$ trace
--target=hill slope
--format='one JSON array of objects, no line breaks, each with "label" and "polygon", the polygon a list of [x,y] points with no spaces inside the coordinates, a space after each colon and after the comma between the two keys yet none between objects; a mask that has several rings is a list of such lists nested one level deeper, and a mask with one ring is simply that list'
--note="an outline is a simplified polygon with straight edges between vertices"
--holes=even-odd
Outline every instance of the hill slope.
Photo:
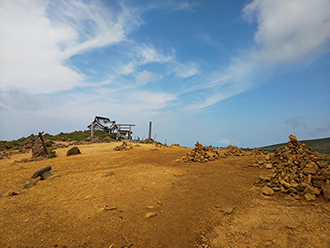
[{"label": "hill slope", "polygon": [[[322,139],[306,140],[300,141],[300,142],[305,144],[312,148],[315,151],[320,153],[321,154],[330,154],[330,138],[324,138]],[[260,148],[271,149],[276,149],[279,147],[286,145],[288,143],[279,143],[281,144],[276,144],[262,147]]]}]

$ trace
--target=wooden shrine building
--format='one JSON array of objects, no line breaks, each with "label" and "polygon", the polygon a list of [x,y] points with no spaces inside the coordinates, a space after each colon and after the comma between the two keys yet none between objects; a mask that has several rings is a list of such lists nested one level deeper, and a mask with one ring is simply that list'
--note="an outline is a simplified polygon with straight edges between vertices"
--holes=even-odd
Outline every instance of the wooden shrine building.
[{"label": "wooden shrine building", "polygon": [[95,116],[94,120],[93,121],[88,127],[91,131],[93,137],[93,131],[96,130],[100,130],[106,133],[109,133],[116,134],[116,138],[118,139],[119,137],[131,139],[132,135],[131,127],[136,125],[134,124],[119,124],[115,122],[117,121],[112,121],[108,118],[107,117]]}]

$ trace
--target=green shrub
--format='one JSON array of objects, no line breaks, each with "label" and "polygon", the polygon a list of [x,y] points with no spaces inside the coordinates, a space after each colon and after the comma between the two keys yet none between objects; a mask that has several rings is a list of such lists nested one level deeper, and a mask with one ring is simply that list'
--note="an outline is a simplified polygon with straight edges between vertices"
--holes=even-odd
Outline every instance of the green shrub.
[{"label": "green shrub", "polygon": [[55,152],[51,152],[48,156],[48,158],[53,158],[57,156]]}]

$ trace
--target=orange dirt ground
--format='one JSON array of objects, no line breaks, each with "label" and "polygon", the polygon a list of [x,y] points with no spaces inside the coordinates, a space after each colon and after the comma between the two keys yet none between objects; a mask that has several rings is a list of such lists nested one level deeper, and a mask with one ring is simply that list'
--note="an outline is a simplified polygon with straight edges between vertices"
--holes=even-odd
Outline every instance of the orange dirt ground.
[{"label": "orange dirt ground", "polygon": [[[249,167],[251,157],[246,156],[222,158],[205,163],[175,163],[176,160],[192,149],[181,147],[159,147],[149,144],[143,144],[128,151],[113,151],[114,147],[121,144],[116,142],[78,146],[82,154],[67,157],[66,152],[69,148],[56,149],[58,157],[46,160],[24,163],[13,162],[31,156],[31,154],[12,155],[10,159],[0,159],[0,192],[5,190],[0,198],[0,247],[98,247],[111,248],[170,247],[177,248],[196,247],[330,247],[330,205],[321,196],[312,202],[292,199],[287,195],[277,193],[273,196],[263,196],[259,188],[252,187],[255,177],[269,174],[269,170]],[[42,181],[37,181],[37,185],[21,190],[20,195],[8,196],[9,190],[17,190],[28,181],[35,182],[31,177],[34,172],[49,165],[53,166],[51,172],[60,176]],[[103,210],[108,205],[118,206],[115,210]],[[146,218],[148,212],[156,213],[154,217]],[[113,171],[113,175],[105,176],[109,171]]]}]

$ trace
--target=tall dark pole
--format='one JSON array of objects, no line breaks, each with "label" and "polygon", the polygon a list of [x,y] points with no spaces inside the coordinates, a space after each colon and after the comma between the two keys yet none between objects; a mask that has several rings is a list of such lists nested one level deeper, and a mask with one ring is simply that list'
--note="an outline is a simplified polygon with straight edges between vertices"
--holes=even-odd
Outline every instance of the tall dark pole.
[{"label": "tall dark pole", "polygon": [[151,139],[151,131],[152,127],[152,123],[150,120],[149,125],[149,139]]}]

